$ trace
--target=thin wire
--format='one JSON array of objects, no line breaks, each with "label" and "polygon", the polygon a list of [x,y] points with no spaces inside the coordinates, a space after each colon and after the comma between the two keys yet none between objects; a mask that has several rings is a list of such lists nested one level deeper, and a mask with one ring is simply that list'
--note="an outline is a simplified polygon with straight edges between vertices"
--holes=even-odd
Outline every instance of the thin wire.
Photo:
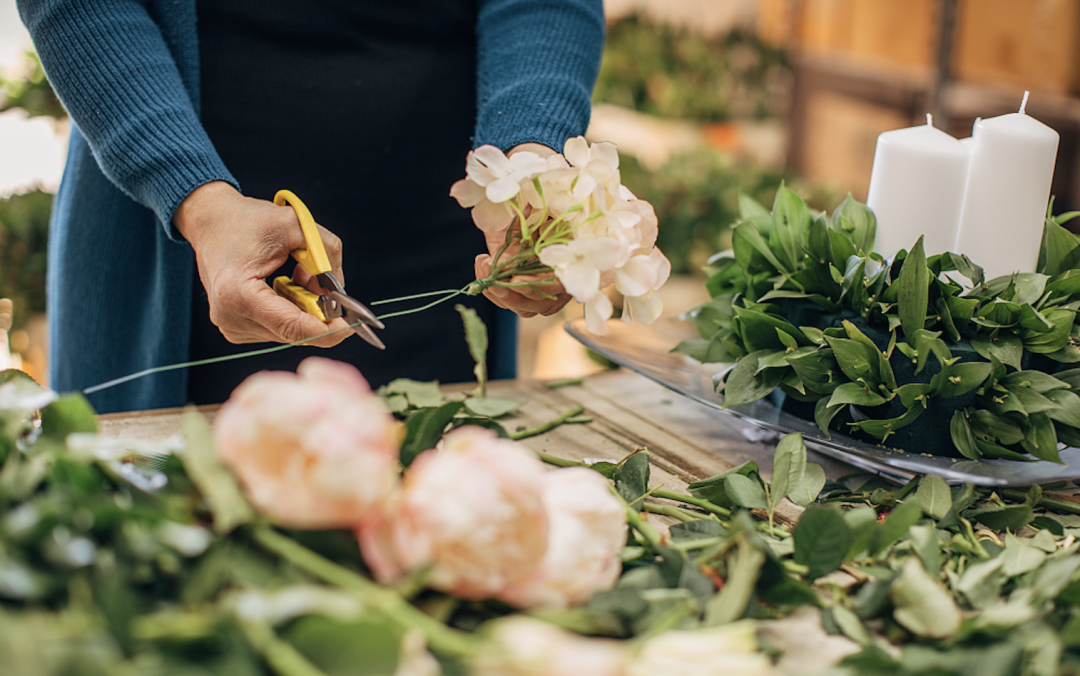
[{"label": "thin wire", "polygon": [[[351,330],[364,322],[358,322],[348,327],[327,332],[297,342],[279,345],[241,353],[206,359],[151,368],[83,389],[82,394],[87,395],[151,375],[186,368],[225,362],[253,356],[268,354],[308,344],[312,341],[346,330]],[[372,305],[393,303],[441,294],[445,294],[445,297],[416,308],[377,316],[381,320],[416,313],[438,305],[458,295],[464,295],[466,287],[461,289],[438,291],[411,295],[374,302]],[[477,280],[481,282],[490,280]]]}]

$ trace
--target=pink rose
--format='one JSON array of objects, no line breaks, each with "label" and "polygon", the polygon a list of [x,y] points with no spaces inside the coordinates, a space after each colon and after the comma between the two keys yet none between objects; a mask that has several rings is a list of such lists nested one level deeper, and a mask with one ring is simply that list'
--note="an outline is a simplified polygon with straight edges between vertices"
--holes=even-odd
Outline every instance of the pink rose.
[{"label": "pink rose", "polygon": [[[488,638],[470,664],[470,676],[566,676],[572,674],[587,676],[622,676],[629,657],[625,643],[610,639],[586,638],[539,620],[516,614],[489,624]],[[653,676],[663,676],[659,671]]]},{"label": "pink rose", "polygon": [[539,566],[516,579],[497,596],[502,600],[520,608],[552,607],[563,608],[587,602],[597,592],[611,589],[616,583],[621,572],[620,554],[627,537],[625,506],[611,492],[608,481],[595,471],[584,468],[568,468],[549,472],[545,478],[543,497],[549,520],[548,549]]},{"label": "pink rose", "polygon": [[399,442],[396,421],[357,369],[348,364],[314,357],[303,360],[296,373],[263,371],[246,379],[232,394],[214,419],[217,453],[236,475],[253,505],[276,522],[294,528],[333,528],[354,526],[377,505],[384,501],[396,486]]},{"label": "pink rose", "polygon": [[466,426],[446,434],[439,449],[420,454],[406,473],[402,492],[388,507],[364,520],[356,531],[364,557],[379,582],[393,582],[408,574],[425,568],[427,585],[466,599],[489,599],[514,578],[537,565],[547,548],[547,523],[542,494],[546,469],[534,455],[516,442],[500,438],[486,428]]}]

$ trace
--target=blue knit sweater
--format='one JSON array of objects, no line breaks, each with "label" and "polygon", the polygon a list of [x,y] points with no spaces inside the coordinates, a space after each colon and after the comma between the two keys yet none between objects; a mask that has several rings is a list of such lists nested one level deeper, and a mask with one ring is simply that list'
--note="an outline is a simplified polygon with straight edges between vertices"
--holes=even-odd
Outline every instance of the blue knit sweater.
[{"label": "blue knit sweater", "polygon": [[[50,386],[60,391],[76,390],[148,368],[187,360],[194,254],[170,222],[179,204],[199,185],[221,179],[241,188],[217,155],[199,120],[199,71],[195,0],[19,0],[19,7],[52,85],[74,121],[66,167],[55,205],[50,236],[47,309],[50,327]],[[535,141],[560,150],[565,139],[585,132],[590,112],[590,97],[603,43],[602,0],[480,0],[477,30],[477,115],[474,145],[491,144],[504,148]],[[186,372],[179,370],[149,376],[90,396],[99,413],[184,405]]]}]

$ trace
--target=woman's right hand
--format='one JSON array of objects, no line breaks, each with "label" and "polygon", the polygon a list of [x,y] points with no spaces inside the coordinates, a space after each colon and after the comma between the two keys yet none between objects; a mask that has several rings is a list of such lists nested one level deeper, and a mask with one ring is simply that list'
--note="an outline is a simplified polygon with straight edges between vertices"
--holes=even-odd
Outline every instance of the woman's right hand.
[{"label": "woman's right hand", "polygon": [[[343,330],[317,339],[313,337],[337,329],[347,329],[347,323],[339,317],[326,324],[275,293],[265,280],[289,259],[290,252],[307,247],[295,210],[288,206],[280,207],[269,201],[245,197],[228,183],[215,181],[200,186],[183,201],[173,217],[173,224],[194,249],[200,278],[208,296],[211,320],[231,343],[275,342],[288,343],[310,340],[310,344],[326,348],[336,345],[351,335],[351,331]],[[341,278],[342,245],[338,237],[319,225],[319,230],[335,273]]]}]

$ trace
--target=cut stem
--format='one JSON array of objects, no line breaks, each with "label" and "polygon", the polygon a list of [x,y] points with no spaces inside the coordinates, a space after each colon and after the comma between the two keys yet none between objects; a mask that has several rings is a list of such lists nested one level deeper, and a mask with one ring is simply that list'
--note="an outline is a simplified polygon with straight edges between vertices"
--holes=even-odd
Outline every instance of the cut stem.
[{"label": "cut stem", "polygon": [[510,438],[514,440],[519,440],[545,433],[563,424],[569,419],[579,415],[585,411],[584,406],[576,406],[559,417],[535,427],[522,430],[510,434]]},{"label": "cut stem", "polygon": [[411,605],[395,592],[376,583],[323,557],[293,540],[267,527],[255,527],[253,533],[254,539],[260,546],[314,576],[333,585],[360,593],[366,604],[403,629],[415,628],[423,632],[431,648],[446,655],[465,657],[473,653],[478,640],[466,633],[452,628],[427,615]]}]

